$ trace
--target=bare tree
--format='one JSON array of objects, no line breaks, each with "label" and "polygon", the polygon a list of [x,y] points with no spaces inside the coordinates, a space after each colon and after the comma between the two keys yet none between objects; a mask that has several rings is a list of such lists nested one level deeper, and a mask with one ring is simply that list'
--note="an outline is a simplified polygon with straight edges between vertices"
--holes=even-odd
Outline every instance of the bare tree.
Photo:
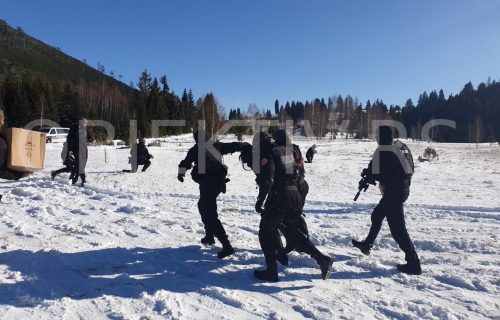
[{"label": "bare tree", "polygon": [[474,122],[474,135],[476,144],[476,148],[478,148],[478,144],[482,141],[483,137],[483,131],[484,133],[481,117],[478,115],[477,115]]},{"label": "bare tree", "polygon": [[259,110],[256,104],[254,103],[250,103],[247,109],[246,116],[247,114],[247,117],[253,118],[257,116],[259,114]]}]

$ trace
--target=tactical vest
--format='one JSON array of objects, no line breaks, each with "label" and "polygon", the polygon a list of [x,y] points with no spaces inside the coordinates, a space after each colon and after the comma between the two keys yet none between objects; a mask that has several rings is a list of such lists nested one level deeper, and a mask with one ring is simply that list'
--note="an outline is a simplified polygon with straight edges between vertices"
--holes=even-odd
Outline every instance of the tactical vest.
[{"label": "tactical vest", "polygon": [[275,163],[275,168],[274,185],[278,188],[289,186],[297,186],[300,178],[301,173],[301,169],[294,156],[294,151],[292,146],[278,146],[272,149],[272,153]]}]

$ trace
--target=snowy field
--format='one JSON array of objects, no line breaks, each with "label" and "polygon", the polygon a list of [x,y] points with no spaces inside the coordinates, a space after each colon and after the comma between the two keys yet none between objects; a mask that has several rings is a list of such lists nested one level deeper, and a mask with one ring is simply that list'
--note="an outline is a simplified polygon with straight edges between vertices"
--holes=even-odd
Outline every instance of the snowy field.
[{"label": "snowy field", "polygon": [[[408,228],[422,262],[423,275],[410,276],[396,272],[396,264],[404,261],[403,254],[392,239],[386,222],[370,256],[364,256],[350,245],[351,238],[363,239],[368,232],[371,210],[381,197],[378,188],[372,187],[353,203],[361,169],[366,166],[376,146],[374,142],[313,140],[297,140],[303,151],[314,142],[319,150],[312,164],[306,164],[310,192],[305,210],[312,239],[319,249],[335,258],[334,271],[328,280],[321,280],[319,268],[308,256],[291,253],[289,268],[279,267],[281,281],[275,284],[263,283],[253,278],[253,270],[264,264],[257,237],[259,217],[253,210],[257,194],[253,173],[242,170],[236,154],[224,157],[229,170],[228,192],[218,199],[220,217],[237,252],[227,260],[218,260],[215,255],[221,246],[203,247],[199,242],[204,230],[196,207],[199,190],[188,174],[185,184],[177,181],[177,165],[193,142],[190,136],[171,137],[159,147],[148,148],[155,157],[147,173],[125,174],[120,170],[128,168],[128,149],[90,147],[87,169],[88,183],[84,188],[71,185],[66,173],[51,181],[49,172],[60,167],[61,144],[48,145],[45,171],[37,173],[29,179],[15,182],[0,181],[0,190],[5,203],[0,204],[0,319],[304,319],[500,319],[500,149],[499,145],[432,144],[439,154],[439,161],[417,164],[410,197],[405,207]],[[429,144],[407,142],[416,159]]]}]

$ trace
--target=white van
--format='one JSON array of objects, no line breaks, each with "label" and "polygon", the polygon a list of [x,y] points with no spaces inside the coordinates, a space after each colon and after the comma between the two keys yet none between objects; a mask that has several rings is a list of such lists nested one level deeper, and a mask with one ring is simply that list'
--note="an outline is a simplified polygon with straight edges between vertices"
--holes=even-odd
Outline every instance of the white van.
[{"label": "white van", "polygon": [[60,142],[65,142],[69,132],[69,128],[44,127],[43,128],[39,128],[36,130],[42,132],[46,133],[46,141],[47,143]]}]

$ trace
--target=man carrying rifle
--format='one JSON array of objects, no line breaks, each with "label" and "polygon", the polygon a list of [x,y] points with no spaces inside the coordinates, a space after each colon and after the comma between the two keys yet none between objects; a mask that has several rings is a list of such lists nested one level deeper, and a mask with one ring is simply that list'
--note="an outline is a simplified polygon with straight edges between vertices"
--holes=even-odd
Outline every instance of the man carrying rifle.
[{"label": "man carrying rifle", "polygon": [[387,126],[381,126],[376,137],[379,146],[375,152],[374,156],[367,169],[364,169],[362,174],[363,178],[360,182],[360,190],[356,196],[356,199],[362,189],[366,190],[369,184],[375,184],[375,181],[379,181],[379,186],[382,193],[382,198],[373,211],[371,217],[372,224],[368,235],[364,241],[352,240],[352,244],[364,254],[369,255],[372,246],[381,228],[384,218],[387,218],[391,233],[394,239],[405,253],[406,264],[398,264],[397,267],[401,272],[414,275],[420,275],[422,271],[419,259],[409,235],[405,224],[403,204],[407,200],[413,171],[413,162],[408,147],[399,141],[393,144],[392,129]]},{"label": "man carrying rifle", "polygon": [[368,175],[367,169],[364,169],[361,174],[362,178],[359,182],[358,192],[357,193],[354,199],[354,201],[357,201],[358,197],[359,198],[361,191],[366,192],[370,184],[375,185],[376,183],[376,181],[370,176],[372,175]]}]

